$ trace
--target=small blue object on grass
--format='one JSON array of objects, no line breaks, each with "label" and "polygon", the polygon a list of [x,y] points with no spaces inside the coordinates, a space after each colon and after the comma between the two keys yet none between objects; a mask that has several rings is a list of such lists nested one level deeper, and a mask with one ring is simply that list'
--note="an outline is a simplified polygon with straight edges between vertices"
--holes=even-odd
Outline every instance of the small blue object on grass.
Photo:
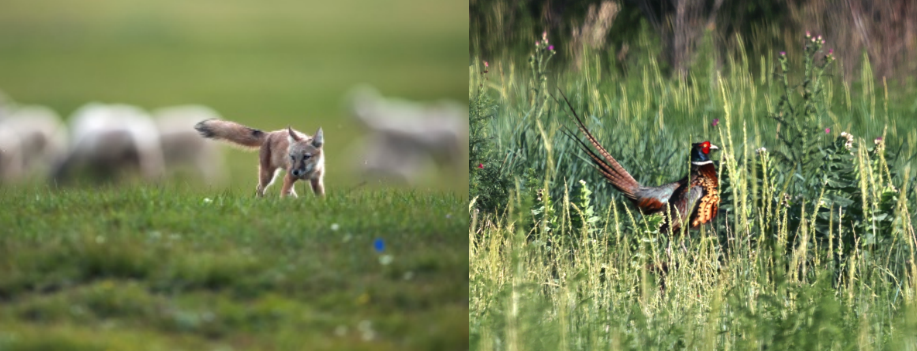
[{"label": "small blue object on grass", "polygon": [[374,247],[377,252],[383,252],[385,248],[385,244],[383,240],[384,239],[378,238],[374,240]]}]

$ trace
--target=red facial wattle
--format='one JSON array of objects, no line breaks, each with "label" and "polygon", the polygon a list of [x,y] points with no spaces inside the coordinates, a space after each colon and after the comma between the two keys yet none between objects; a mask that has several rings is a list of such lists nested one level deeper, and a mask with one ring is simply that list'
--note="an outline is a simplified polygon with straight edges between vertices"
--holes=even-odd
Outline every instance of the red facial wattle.
[{"label": "red facial wattle", "polygon": [[706,141],[701,144],[703,154],[709,154],[711,145],[709,141]]}]

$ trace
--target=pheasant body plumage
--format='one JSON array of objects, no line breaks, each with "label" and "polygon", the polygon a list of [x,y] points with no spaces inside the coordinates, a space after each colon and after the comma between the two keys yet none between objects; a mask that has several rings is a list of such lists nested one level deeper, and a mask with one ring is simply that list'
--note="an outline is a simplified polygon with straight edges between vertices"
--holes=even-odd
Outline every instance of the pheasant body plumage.
[{"label": "pheasant body plumage", "polygon": [[[598,171],[617,189],[626,197],[631,200],[642,213],[646,215],[662,212],[666,217],[663,231],[677,232],[685,223],[691,230],[711,221],[717,215],[719,202],[717,170],[709,156],[711,150],[719,149],[708,141],[692,144],[691,157],[692,164],[689,174],[680,180],[660,186],[651,187],[642,185],[633,178],[607,151],[588,130],[571,105],[567,100],[568,105],[573,113],[579,129],[585,136],[588,141],[599,153],[592,151],[586,143],[568,131],[568,135],[577,141],[579,145],[590,157]],[[669,221],[668,210],[677,220]]]}]

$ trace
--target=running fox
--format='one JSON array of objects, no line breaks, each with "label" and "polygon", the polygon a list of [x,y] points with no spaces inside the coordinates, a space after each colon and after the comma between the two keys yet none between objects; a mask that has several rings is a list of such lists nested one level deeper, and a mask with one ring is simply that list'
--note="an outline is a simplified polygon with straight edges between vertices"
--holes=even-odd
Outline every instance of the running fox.
[{"label": "running fox", "polygon": [[265,132],[233,122],[217,119],[207,119],[196,124],[195,128],[203,137],[219,140],[223,140],[248,149],[260,148],[259,183],[256,190],[258,196],[263,198],[266,188],[272,184],[278,173],[278,168],[287,171],[280,196],[292,195],[297,198],[293,185],[298,179],[309,180],[314,193],[319,196],[324,196],[323,174],[324,176],[323,135],[321,127],[312,137],[294,130],[290,127],[272,132]]}]

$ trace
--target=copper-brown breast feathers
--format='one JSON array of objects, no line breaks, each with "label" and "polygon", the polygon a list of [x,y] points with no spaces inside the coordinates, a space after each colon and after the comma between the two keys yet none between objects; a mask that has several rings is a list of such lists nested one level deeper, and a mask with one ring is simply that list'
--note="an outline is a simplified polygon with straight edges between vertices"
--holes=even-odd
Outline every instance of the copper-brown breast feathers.
[{"label": "copper-brown breast feathers", "polygon": [[703,188],[705,193],[698,203],[694,218],[691,223],[692,228],[711,221],[716,216],[720,199],[718,192],[718,183],[716,175],[715,168],[711,167],[704,167],[700,169],[701,176],[697,180]]}]

